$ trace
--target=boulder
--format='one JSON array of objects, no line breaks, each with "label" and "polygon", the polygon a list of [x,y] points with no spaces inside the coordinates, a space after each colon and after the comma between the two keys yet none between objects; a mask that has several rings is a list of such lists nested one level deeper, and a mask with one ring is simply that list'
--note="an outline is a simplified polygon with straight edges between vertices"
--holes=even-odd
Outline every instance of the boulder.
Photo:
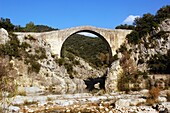
[{"label": "boulder", "polygon": [[0,44],[4,44],[8,41],[10,40],[8,36],[8,32],[3,28],[0,28]]}]

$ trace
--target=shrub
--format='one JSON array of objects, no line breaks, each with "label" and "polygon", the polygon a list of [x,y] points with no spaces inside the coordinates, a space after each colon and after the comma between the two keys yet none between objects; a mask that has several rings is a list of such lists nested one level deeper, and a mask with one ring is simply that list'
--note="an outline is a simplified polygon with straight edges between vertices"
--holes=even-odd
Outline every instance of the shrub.
[{"label": "shrub", "polygon": [[57,59],[54,61],[60,65],[58,66],[62,66],[65,62],[64,58],[59,58],[61,59]]},{"label": "shrub", "polygon": [[170,91],[168,91],[167,94],[167,101],[170,102]]},{"label": "shrub", "polygon": [[133,44],[135,45],[139,43],[140,41],[139,33],[138,32],[134,30],[134,32],[133,30],[130,34],[129,33],[126,37],[128,41],[128,43]]},{"label": "shrub", "polygon": [[155,16],[157,22],[160,23],[166,19],[166,18],[170,18],[170,5],[167,5],[163,7],[158,10]]},{"label": "shrub", "polygon": [[119,59],[118,56],[118,54],[116,54],[112,57],[111,62],[113,62]]},{"label": "shrub", "polygon": [[71,75],[73,72],[73,65],[69,63],[65,63],[64,65],[67,71],[67,73]]},{"label": "shrub", "polygon": [[125,44],[124,44],[122,45],[121,45],[118,51],[122,53],[127,52],[127,49]]},{"label": "shrub", "polygon": [[147,102],[149,105],[153,105],[153,104],[158,102],[158,98],[160,94],[160,90],[159,87],[153,87],[149,90],[148,95]]},{"label": "shrub", "polygon": [[80,64],[79,60],[75,60],[74,58],[73,65],[80,65]]},{"label": "shrub", "polygon": [[31,67],[28,68],[28,72],[32,72],[39,73],[41,66],[38,62],[34,61],[31,61],[30,63]]},{"label": "shrub", "polygon": [[127,75],[124,74],[126,73],[122,73],[121,77],[118,79],[118,83],[117,87],[119,91],[125,91],[127,94],[130,90],[129,85],[129,79]]},{"label": "shrub", "polygon": [[143,64],[144,63],[144,59],[142,58],[141,58],[138,60],[138,64]]},{"label": "shrub", "polygon": [[4,92],[8,92],[10,96],[14,96],[17,89],[17,87],[15,83],[14,82],[14,76],[17,74],[13,72],[13,70],[9,64],[9,62],[5,60],[2,60],[0,57],[0,100],[5,97],[2,97],[2,93]]}]

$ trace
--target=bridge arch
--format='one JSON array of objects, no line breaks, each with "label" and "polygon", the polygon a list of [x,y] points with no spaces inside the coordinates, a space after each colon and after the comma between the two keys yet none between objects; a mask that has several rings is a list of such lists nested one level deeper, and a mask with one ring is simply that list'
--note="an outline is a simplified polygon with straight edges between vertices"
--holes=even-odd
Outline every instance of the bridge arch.
[{"label": "bridge arch", "polygon": [[116,54],[116,51],[126,40],[125,36],[131,32],[131,30],[113,29],[99,28],[91,26],[80,26],[78,27],[68,28],[66,29],[53,31],[49,32],[39,33],[16,33],[21,36],[22,36],[30,34],[31,35],[34,37],[38,38],[42,38],[50,45],[52,53],[58,55],[58,57],[61,57],[61,52],[63,44],[67,39],[70,36],[79,32],[83,32],[84,31],[94,34],[98,36],[106,43],[109,48],[109,51],[112,56]]},{"label": "bridge arch", "polygon": [[61,57],[65,56],[63,54],[63,50],[64,46],[63,48],[65,41],[66,43],[67,39],[70,39],[68,38],[78,33],[85,32],[90,33],[95,35],[99,38],[101,38],[103,42],[106,46],[108,50],[109,54],[109,61],[111,59],[112,55],[112,50],[108,42],[105,38],[104,36],[97,32],[93,30],[85,29],[83,30],[79,30],[74,32],[66,37],[65,38],[62,45],[60,53],[60,57]]}]

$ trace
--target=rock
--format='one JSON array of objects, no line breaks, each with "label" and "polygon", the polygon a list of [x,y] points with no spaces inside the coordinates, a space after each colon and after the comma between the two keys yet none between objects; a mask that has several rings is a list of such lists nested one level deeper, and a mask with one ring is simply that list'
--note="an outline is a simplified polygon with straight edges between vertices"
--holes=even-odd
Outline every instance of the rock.
[{"label": "rock", "polygon": [[95,84],[94,87],[94,88],[99,89],[100,89],[100,83],[99,82]]},{"label": "rock", "polygon": [[136,99],[131,99],[130,104],[132,106],[136,106],[141,104],[146,103],[146,99],[138,98]]},{"label": "rock", "polygon": [[166,105],[166,107],[162,104],[156,104],[151,107],[160,113],[170,113],[167,111],[169,111],[167,107]]},{"label": "rock", "polygon": [[80,93],[84,92],[85,88],[87,87],[85,83],[82,79],[74,78],[73,81],[75,83],[77,87],[77,92]]},{"label": "rock", "polygon": [[0,44],[4,44],[8,41],[10,40],[8,36],[8,32],[3,28],[0,28]]},{"label": "rock", "polygon": [[131,99],[121,99],[117,100],[115,104],[117,108],[118,107],[125,107],[130,106]]},{"label": "rock", "polygon": [[164,31],[170,31],[170,26],[169,28],[170,24],[170,19],[169,18],[165,20],[160,24],[160,29]]},{"label": "rock", "polygon": [[167,108],[169,112],[170,110],[170,102],[162,102],[161,104],[166,108]]},{"label": "rock", "polygon": [[20,109],[19,107],[15,106],[9,106],[8,109],[9,109],[9,113],[19,113]]},{"label": "rock", "polygon": [[67,78],[66,77],[65,81],[67,85],[67,92],[65,93],[69,93],[74,94],[72,93],[76,92],[76,88],[77,90],[76,85],[72,80],[73,79]]},{"label": "rock", "polygon": [[123,71],[120,65],[120,64],[119,60],[115,60],[117,61],[113,62],[110,69],[108,69],[107,74],[106,80],[105,83],[106,92],[111,92],[119,90],[117,88],[118,81],[118,77],[122,74]]},{"label": "rock", "polygon": [[31,95],[29,94],[35,95],[35,94],[43,92],[43,90],[38,87],[34,87],[36,86],[32,87],[26,87],[24,88],[27,95]]},{"label": "rock", "polygon": [[166,102],[168,100],[164,97],[160,97],[159,95],[158,100],[160,102]]},{"label": "rock", "polygon": [[9,113],[19,113],[20,108],[16,106],[9,106],[8,111],[9,109]]}]

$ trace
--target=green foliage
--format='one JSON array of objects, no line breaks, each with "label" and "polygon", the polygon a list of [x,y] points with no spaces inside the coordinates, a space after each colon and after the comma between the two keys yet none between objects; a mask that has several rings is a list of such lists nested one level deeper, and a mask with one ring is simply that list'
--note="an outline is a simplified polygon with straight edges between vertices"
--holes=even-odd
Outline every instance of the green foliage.
[{"label": "green foliage", "polygon": [[111,62],[113,62],[119,59],[118,56],[118,54],[116,54],[112,57]]},{"label": "green foliage", "polygon": [[13,25],[10,20],[9,18],[0,18],[0,28],[3,28],[7,30],[7,31],[18,32],[43,32],[55,30],[59,30],[57,29],[55,29],[51,27],[44,25],[36,25],[32,22],[27,23],[25,27],[21,27],[20,25]]},{"label": "green foliage", "polygon": [[150,73],[163,74],[170,74],[170,69],[169,71],[170,67],[170,50],[168,50],[167,54],[164,55],[160,54],[156,54],[151,57],[147,62],[149,69]]},{"label": "green foliage", "polygon": [[54,61],[60,65],[58,66],[62,66],[65,62],[64,58],[59,58],[61,59],[57,59]]},{"label": "green foliage", "polygon": [[149,13],[145,14],[144,13],[143,17],[139,18],[136,18],[134,24],[136,26],[135,30],[138,31],[139,35],[139,37],[142,37],[148,35],[146,34],[157,28],[158,27],[158,23],[154,21],[156,20],[155,19],[154,15],[153,15]]},{"label": "green foliage", "polygon": [[128,43],[133,44],[135,45],[139,43],[140,41],[139,33],[138,32],[134,30],[135,31],[133,31],[125,37],[128,39]]},{"label": "green foliage", "polygon": [[165,31],[159,31],[159,32],[152,36],[151,37],[152,41],[154,39],[161,39],[161,38],[165,40],[166,41],[168,41],[168,34],[167,33],[169,32]]},{"label": "green foliage", "polygon": [[65,63],[64,65],[67,70],[67,72],[70,76],[72,74],[73,70],[73,64],[69,63]]},{"label": "green foliage", "polygon": [[122,73],[122,74],[118,80],[118,85],[117,86],[119,91],[125,91],[127,94],[130,90],[129,85],[130,80],[129,82],[129,75],[127,75],[124,73]]},{"label": "green foliage", "polygon": [[10,59],[12,59],[12,57],[19,59],[25,58],[24,59],[26,64],[30,64],[30,66],[28,70],[30,72],[34,72],[38,73],[40,69],[41,65],[38,63],[38,59],[39,60],[47,58],[46,55],[46,50],[44,48],[40,47],[41,48],[36,48],[34,56],[33,54],[29,54],[26,50],[26,49],[31,47],[31,45],[25,42],[24,42],[20,44],[19,40],[18,39],[15,35],[11,35],[10,37],[10,41],[9,41],[4,45],[0,45],[0,56],[2,57],[9,56]]},{"label": "green foliage", "polygon": [[132,25],[123,24],[125,25],[120,24],[122,25],[118,25],[120,26],[115,27],[115,29],[123,29],[134,30],[136,28]]},{"label": "green foliage", "polygon": [[31,60],[29,61],[31,62],[29,62],[31,66],[31,67],[28,68],[28,72],[32,72],[39,73],[41,66],[37,61]]},{"label": "green foliage", "polygon": [[3,57],[7,55],[11,58],[13,57],[18,58],[20,57],[20,52],[19,48],[20,44],[19,40],[17,38],[13,37],[13,39],[12,37],[10,41],[9,41],[4,45],[0,45],[0,56],[2,56]]},{"label": "green foliage", "polygon": [[8,93],[12,96],[14,96],[17,89],[17,87],[14,81],[14,79],[15,73],[11,71],[13,71],[13,70],[10,65],[9,62],[0,58],[0,99],[1,101],[3,97],[4,98],[2,95],[3,92],[10,92]]},{"label": "green foliage", "polygon": [[32,22],[28,22],[30,23],[27,23],[25,28],[23,28],[23,32],[43,32],[55,30],[59,30],[57,29],[55,29],[51,27],[44,25],[36,25]]},{"label": "green foliage", "polygon": [[11,22],[9,18],[3,19],[5,18],[0,18],[0,28],[3,28],[7,30],[8,31],[13,31],[14,27],[14,26]]},{"label": "green foliage", "polygon": [[46,53],[46,52],[45,48],[40,47],[37,49],[35,49],[36,54],[36,58],[37,60],[40,59],[46,59],[47,58]]},{"label": "green foliage", "polygon": [[31,41],[36,41],[36,40],[33,36],[29,35],[24,37],[27,41],[27,39]]},{"label": "green foliage", "polygon": [[122,44],[118,50],[118,51],[122,53],[127,52],[127,48],[125,44]]},{"label": "green foliage", "polygon": [[[64,45],[63,43],[62,56],[65,57],[66,57],[70,59],[70,61],[74,61],[74,59],[73,54],[82,58],[93,66],[96,67],[100,67],[104,65],[109,65],[109,60],[108,62],[109,54],[109,50],[107,46],[103,41],[102,39],[97,37],[95,38],[85,36],[76,34],[71,36],[65,41]],[[103,62],[103,58],[100,57],[101,53],[104,54],[104,60]]]},{"label": "green foliage", "polygon": [[[143,15],[142,17],[138,18],[135,19],[134,24],[135,27],[132,32],[128,35],[127,36],[128,42],[135,45],[136,44],[138,44],[142,38],[143,37],[144,37],[148,34],[152,33],[153,29],[154,30],[158,28],[158,24],[159,24],[163,21],[168,18],[170,18],[170,6],[168,5],[161,8],[161,9],[157,11],[156,15],[153,15],[149,13]],[[157,34],[156,38],[163,38],[165,37],[165,33],[161,32]],[[150,34],[152,35],[154,34]]]},{"label": "green foliage", "polygon": [[155,16],[157,22],[160,23],[165,20],[165,19],[170,18],[170,5],[167,5],[163,7],[158,10]]},{"label": "green foliage", "polygon": [[31,47],[30,44],[29,44],[25,42],[23,42],[20,46],[23,50],[27,50],[26,49]]},{"label": "green foliage", "polygon": [[40,47],[36,49],[35,50],[35,54],[28,54],[28,55],[26,59],[26,63],[25,61],[26,64],[30,64],[30,66],[28,70],[29,74],[31,72],[39,73],[41,66],[41,64],[37,61],[39,60],[47,58],[46,55],[46,50],[44,48]]}]

